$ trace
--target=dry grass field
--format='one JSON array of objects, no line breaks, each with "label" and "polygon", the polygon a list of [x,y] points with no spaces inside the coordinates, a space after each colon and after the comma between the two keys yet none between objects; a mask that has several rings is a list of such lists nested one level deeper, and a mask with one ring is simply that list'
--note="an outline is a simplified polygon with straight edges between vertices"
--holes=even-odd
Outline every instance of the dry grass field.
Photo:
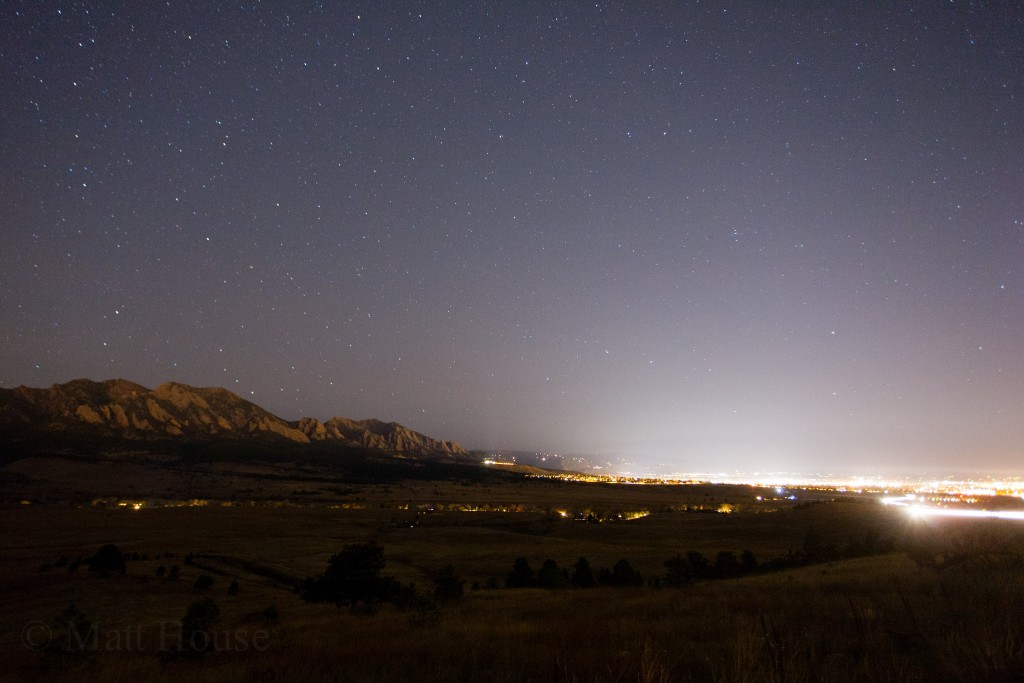
[{"label": "dry grass field", "polygon": [[[129,468],[117,479],[115,464],[105,463],[106,478],[81,463],[16,461],[5,468],[0,516],[0,650],[5,680],[685,681],[1018,680],[1024,673],[1024,544],[1016,527],[1001,522],[916,522],[866,496],[795,490],[796,500],[772,500],[775,491],[738,486],[627,486],[502,477],[491,480],[413,480],[350,484],[321,471],[212,465],[196,471]],[[294,585],[324,571],[329,558],[346,546],[370,542],[383,546],[387,573],[425,598],[410,605],[384,604],[371,613],[304,601]],[[549,558],[570,572],[578,557],[586,557],[596,572],[625,558],[644,578],[642,587],[505,588],[515,558],[525,558],[536,571]],[[678,588],[667,587],[665,561],[691,550],[713,560],[719,551],[749,552],[763,565],[773,558],[789,558],[789,564],[730,578],[696,580]],[[182,622],[191,605],[217,606],[202,633],[207,652],[178,651]],[[129,558],[124,573],[68,569],[112,542]],[[449,564],[466,584],[461,599],[433,600],[434,578]],[[205,504],[156,507],[156,494]],[[820,554],[802,561],[812,539]],[[862,538],[882,539],[866,552]],[[205,575],[213,582],[204,588],[195,585]]]}]

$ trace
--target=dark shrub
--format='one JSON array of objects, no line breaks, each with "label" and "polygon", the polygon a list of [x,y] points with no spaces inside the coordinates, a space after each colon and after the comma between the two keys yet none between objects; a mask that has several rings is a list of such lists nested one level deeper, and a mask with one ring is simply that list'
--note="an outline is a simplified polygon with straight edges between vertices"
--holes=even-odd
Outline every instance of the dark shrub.
[{"label": "dark shrub", "polygon": [[435,588],[434,593],[434,597],[440,600],[455,600],[463,597],[465,581],[459,578],[456,573],[453,566],[449,564],[434,579]]},{"label": "dark shrub", "polygon": [[87,560],[87,564],[90,571],[94,571],[106,574],[113,572],[124,573],[126,570],[126,560],[124,555],[116,545],[112,544],[106,544],[99,549],[95,555]]},{"label": "dark shrub", "polygon": [[217,621],[219,614],[219,609],[212,598],[205,597],[188,607],[186,614],[181,620],[181,639],[180,646],[183,651],[198,653],[209,651],[213,646],[213,640],[207,630]]}]

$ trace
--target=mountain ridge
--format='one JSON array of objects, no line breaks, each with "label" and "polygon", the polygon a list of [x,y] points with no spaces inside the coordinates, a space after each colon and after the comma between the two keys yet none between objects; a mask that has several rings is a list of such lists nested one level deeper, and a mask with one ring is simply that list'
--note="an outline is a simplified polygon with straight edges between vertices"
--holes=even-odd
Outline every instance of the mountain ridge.
[{"label": "mountain ridge", "polygon": [[449,458],[463,459],[470,454],[456,442],[434,439],[397,423],[374,419],[358,420],[335,416],[325,422],[309,417],[288,421],[222,387],[197,387],[176,382],[165,382],[152,389],[125,379],[92,380],[76,379],[44,389],[21,386],[12,389],[0,388],[0,439],[7,441],[28,437],[76,433],[133,443],[144,443],[170,439],[191,443],[208,443],[217,441],[275,443],[294,445],[325,444],[382,451],[402,457]]}]

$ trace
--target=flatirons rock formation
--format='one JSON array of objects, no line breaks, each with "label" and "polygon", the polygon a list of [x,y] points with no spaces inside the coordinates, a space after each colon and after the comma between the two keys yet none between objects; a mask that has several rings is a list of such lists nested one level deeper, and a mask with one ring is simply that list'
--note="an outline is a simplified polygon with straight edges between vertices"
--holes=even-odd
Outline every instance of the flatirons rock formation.
[{"label": "flatirons rock formation", "polygon": [[313,418],[303,418],[297,424],[297,428],[311,441],[324,441],[337,440],[357,446],[401,453],[424,455],[436,454],[453,455],[467,455],[466,451],[458,444],[452,441],[437,441],[394,422],[387,423],[374,419],[356,421],[341,417],[333,417],[324,424]]},{"label": "flatirons rock formation", "polygon": [[0,442],[28,435],[37,438],[48,433],[79,433],[134,442],[169,440],[206,443],[222,440],[274,441],[294,444],[333,443],[347,447],[368,448],[403,456],[422,457],[465,457],[469,454],[455,442],[436,440],[397,424],[371,420],[354,421],[343,417],[335,417],[323,423],[313,418],[304,418],[297,422],[288,422],[223,388],[199,388],[177,383],[166,383],[152,389],[121,379],[98,382],[81,379],[43,389],[23,387],[0,390]]}]

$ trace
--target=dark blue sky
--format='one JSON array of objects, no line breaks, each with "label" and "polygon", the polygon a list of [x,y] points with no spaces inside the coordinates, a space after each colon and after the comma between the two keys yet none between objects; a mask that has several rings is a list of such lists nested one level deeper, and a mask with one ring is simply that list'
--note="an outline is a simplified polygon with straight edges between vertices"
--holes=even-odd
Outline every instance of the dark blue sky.
[{"label": "dark blue sky", "polygon": [[1020,469],[1024,448],[1024,13],[1016,4],[898,3],[836,10],[830,3],[557,3],[547,2],[351,3],[8,2],[0,6],[0,386],[44,386],[78,377],[123,377],[151,386],[170,380],[228,387],[288,419],[340,415],[394,420],[465,445],[628,456],[647,470]]}]

